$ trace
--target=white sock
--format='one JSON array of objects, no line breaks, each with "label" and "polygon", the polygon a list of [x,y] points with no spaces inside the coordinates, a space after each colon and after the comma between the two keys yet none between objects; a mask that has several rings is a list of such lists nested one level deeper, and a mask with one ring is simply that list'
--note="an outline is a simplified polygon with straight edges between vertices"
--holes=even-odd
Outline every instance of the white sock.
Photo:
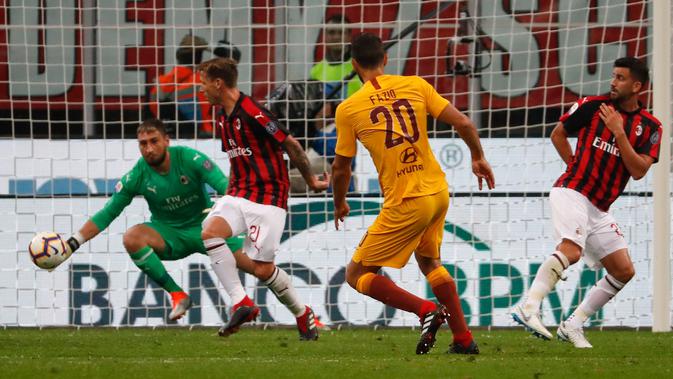
[{"label": "white sock", "polygon": [[263,283],[273,292],[277,299],[291,311],[296,318],[304,314],[305,310],[305,305],[299,299],[288,274],[283,270],[277,267],[276,268],[270,278]]},{"label": "white sock", "polygon": [[530,287],[526,301],[524,305],[524,310],[528,313],[538,313],[542,301],[554,287],[560,278],[564,277],[563,273],[569,266],[569,262],[566,256],[559,251],[555,251],[552,255],[547,258],[539,268],[533,282]]},{"label": "white sock", "polygon": [[572,328],[581,328],[586,320],[592,316],[615,296],[626,284],[622,283],[609,274],[608,274],[600,279],[590,290],[581,303],[573,313],[566,321]]},{"label": "white sock", "polygon": [[213,238],[204,240],[204,244],[207,252],[211,260],[211,265],[216,275],[230,297],[233,305],[237,304],[247,296],[241,282],[239,277],[235,259],[224,238]]}]

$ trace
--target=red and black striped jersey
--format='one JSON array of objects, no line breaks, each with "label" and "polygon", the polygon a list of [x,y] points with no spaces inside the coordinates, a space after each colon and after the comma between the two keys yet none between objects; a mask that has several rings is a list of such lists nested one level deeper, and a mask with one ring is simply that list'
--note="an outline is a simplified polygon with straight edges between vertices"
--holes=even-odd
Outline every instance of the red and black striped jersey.
[{"label": "red and black striped jersey", "polygon": [[[608,96],[583,97],[569,109],[560,119],[569,135],[577,135],[577,143],[572,160],[565,171],[554,184],[555,187],[564,187],[572,189],[584,195],[599,209],[607,211],[612,203],[622,194],[631,176],[622,160],[619,149],[612,133],[605,125],[600,116],[600,104],[612,102]],[[620,113],[624,121],[624,129],[630,143],[638,154],[647,155],[658,161],[662,131],[661,122],[641,107],[632,112],[626,112],[613,105]]]},{"label": "red and black striped jersey", "polygon": [[256,203],[276,206],[287,209],[287,204],[289,189],[289,179],[287,165],[283,158],[283,151],[281,145],[289,133],[275,118],[270,112],[242,92],[231,114],[227,116],[222,111],[218,117],[218,125],[222,142],[222,150],[227,153],[230,160],[230,179],[227,195],[245,198]]}]

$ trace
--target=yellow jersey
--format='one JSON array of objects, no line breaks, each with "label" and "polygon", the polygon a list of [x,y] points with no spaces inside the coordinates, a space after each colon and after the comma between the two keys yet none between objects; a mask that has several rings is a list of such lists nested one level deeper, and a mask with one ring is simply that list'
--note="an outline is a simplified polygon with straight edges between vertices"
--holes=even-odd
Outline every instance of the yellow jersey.
[{"label": "yellow jersey", "polygon": [[354,157],[356,153],[356,139],[360,140],[369,152],[379,175],[379,182],[384,199],[383,208],[399,205],[403,199],[434,194],[448,188],[444,174],[430,147],[427,132],[427,113],[437,118],[450,102],[440,96],[428,82],[417,76],[380,75],[364,84],[362,88],[340,104],[336,111],[336,121],[337,137],[336,154],[346,157]]}]

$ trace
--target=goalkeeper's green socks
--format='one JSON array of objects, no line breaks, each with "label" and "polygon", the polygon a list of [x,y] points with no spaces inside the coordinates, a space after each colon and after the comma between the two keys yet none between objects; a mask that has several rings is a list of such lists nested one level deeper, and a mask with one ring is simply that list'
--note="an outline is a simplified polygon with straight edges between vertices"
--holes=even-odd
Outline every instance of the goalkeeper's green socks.
[{"label": "goalkeeper's green socks", "polygon": [[169,292],[180,292],[184,291],[178,286],[166,270],[163,264],[157,255],[151,247],[146,246],[136,252],[130,254],[130,256],[136,266],[142,270],[143,272],[164,289]]}]

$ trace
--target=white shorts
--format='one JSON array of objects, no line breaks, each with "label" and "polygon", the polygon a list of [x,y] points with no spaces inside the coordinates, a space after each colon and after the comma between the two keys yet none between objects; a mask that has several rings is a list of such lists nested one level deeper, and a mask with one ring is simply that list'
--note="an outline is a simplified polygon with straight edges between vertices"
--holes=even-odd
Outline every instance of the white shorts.
[{"label": "white shorts", "polygon": [[233,236],[246,232],[247,234],[242,250],[253,260],[268,262],[273,262],[279,248],[286,219],[286,210],[275,206],[255,203],[244,198],[227,195],[217,200],[206,218],[217,217],[223,218],[231,227]]},{"label": "white shorts", "polygon": [[557,244],[565,238],[581,246],[583,258],[588,267],[596,270],[602,267],[600,260],[614,252],[628,247],[624,237],[616,221],[612,215],[599,209],[580,193],[571,189],[559,187],[554,187],[550,192],[551,215],[554,232],[554,238]]}]

